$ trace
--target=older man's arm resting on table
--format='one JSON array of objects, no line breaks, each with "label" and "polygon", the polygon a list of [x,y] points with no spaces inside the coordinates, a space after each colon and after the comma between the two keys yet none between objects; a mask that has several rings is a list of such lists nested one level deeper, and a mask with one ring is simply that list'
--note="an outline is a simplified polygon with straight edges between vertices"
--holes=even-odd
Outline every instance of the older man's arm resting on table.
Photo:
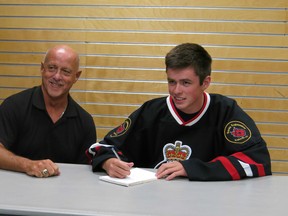
[{"label": "older man's arm resting on table", "polygon": [[[0,145],[0,169],[2,169],[20,172],[26,173],[27,175],[39,177],[45,177],[58,175],[60,174],[58,166],[50,160],[49,159],[43,160],[35,160],[35,161],[19,156],[16,155],[10,151],[5,148],[1,142]],[[43,171],[44,170],[47,169],[48,173],[44,176]]]}]

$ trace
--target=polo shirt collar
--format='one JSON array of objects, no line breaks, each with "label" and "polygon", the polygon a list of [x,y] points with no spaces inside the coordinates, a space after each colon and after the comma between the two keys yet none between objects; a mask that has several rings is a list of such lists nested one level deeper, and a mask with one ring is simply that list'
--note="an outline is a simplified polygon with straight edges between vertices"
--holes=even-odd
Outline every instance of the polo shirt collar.
[{"label": "polo shirt collar", "polygon": [[[43,94],[41,87],[42,86],[37,86],[35,89],[35,90],[32,101],[33,105],[39,109],[44,111],[45,110],[46,112],[46,109]],[[69,117],[77,116],[76,103],[69,94],[68,97],[68,104],[66,109],[65,112],[64,116]]]}]

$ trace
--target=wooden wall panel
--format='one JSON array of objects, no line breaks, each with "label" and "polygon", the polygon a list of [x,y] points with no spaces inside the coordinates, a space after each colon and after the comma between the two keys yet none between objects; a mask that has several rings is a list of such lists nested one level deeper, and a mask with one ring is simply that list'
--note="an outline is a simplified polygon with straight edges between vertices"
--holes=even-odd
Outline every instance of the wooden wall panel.
[{"label": "wooden wall panel", "polygon": [[[156,56],[161,58],[174,46],[168,45],[156,46],[152,44],[147,44],[140,46],[137,44],[129,44],[125,43],[119,44],[105,44],[95,43],[85,44],[81,44],[67,43],[79,52],[89,55],[104,55],[108,54],[113,55],[120,55],[143,56]],[[231,58],[231,56],[236,59],[241,59],[245,58],[254,59],[281,60],[285,60],[288,55],[288,50],[280,49],[276,47],[231,47],[217,46],[206,46],[207,51],[216,59],[223,58]],[[47,47],[51,46],[56,43],[48,42],[44,43],[32,42],[24,44],[19,48],[19,42],[14,42],[0,41],[0,45],[3,51],[10,52],[45,52]]]},{"label": "wooden wall panel", "polygon": [[194,42],[203,45],[213,57],[213,66],[212,83],[208,92],[224,94],[237,100],[240,105],[256,122],[268,145],[272,160],[272,169],[275,174],[288,174],[288,31],[288,0],[241,1],[227,0],[203,0],[184,1],[144,0],[77,0],[73,1],[65,0],[21,0],[0,0],[0,103],[10,95],[40,83],[40,64],[47,49],[56,44],[68,44],[80,53],[82,74],[81,78],[72,89],[71,96],[92,114],[97,127],[98,138],[100,139],[111,129],[119,124],[146,100],[167,95],[167,90],[164,61],[165,54],[175,45],[186,42]]},{"label": "wooden wall panel", "polygon": [[225,8],[204,8],[206,7],[198,8],[185,8],[167,7],[163,8],[147,7],[128,7],[124,6],[110,7],[98,5],[97,7],[85,6],[78,6],[68,7],[65,5],[59,5],[56,7],[50,7],[38,5],[31,6],[23,5],[21,12],[16,5],[2,5],[2,16],[18,16],[33,17],[37,16],[54,17],[61,17],[61,14],[65,14],[65,17],[80,18],[116,18],[114,17],[143,19],[144,18],[158,18],[162,19],[163,17],[171,19],[187,19],[228,20],[241,20],[245,21],[248,20],[261,21],[265,20],[270,21],[284,21],[286,18],[286,13],[284,10],[278,11],[252,9],[246,10],[238,7],[236,14],[234,10],[228,10]]},{"label": "wooden wall panel", "polygon": [[[288,7],[288,2],[285,0],[279,0],[275,1],[267,0],[256,1],[246,0],[239,1],[229,0],[210,0],[202,1],[204,0],[182,1],[174,1],[152,0],[154,1],[148,0],[126,0],[119,3],[119,0],[85,0],[85,2],[82,0],[73,0],[73,3],[71,3],[71,0],[49,0],[49,2],[46,0],[21,0],[21,4],[30,4],[53,5],[99,5],[116,6],[114,5],[131,6],[182,6],[187,7],[191,6],[198,7],[217,7],[246,8],[284,8]],[[1,0],[1,3],[6,4],[19,4],[19,0]]]},{"label": "wooden wall panel", "polygon": [[118,44],[124,43],[135,44],[133,43],[144,45],[157,43],[158,45],[163,44],[174,44],[183,43],[189,41],[196,41],[201,44],[210,45],[221,45],[222,47],[225,45],[234,47],[235,45],[240,46],[255,48],[260,46],[264,48],[269,47],[288,46],[288,39],[284,34],[280,35],[238,34],[228,33],[224,35],[212,33],[210,34],[203,34],[191,31],[182,33],[174,32],[133,32],[117,31],[117,37],[115,37],[115,32],[104,31],[98,30],[85,32],[76,30],[69,30],[55,29],[51,30],[47,29],[12,29],[6,28],[8,29],[1,29],[0,34],[0,39],[4,41],[8,40],[25,40],[28,47],[31,41],[41,42],[41,44],[45,45],[45,43],[54,43],[56,37],[57,41],[76,44],[80,42],[84,43],[84,40],[87,44],[92,43],[104,43],[109,45],[109,43]]},{"label": "wooden wall panel", "polygon": [[[113,31],[163,31],[172,31],[187,32],[187,31],[208,33],[210,32],[229,33],[233,32],[238,33],[275,34],[282,34],[286,32],[286,24],[282,22],[260,22],[254,23],[250,22],[246,23],[242,21],[236,21],[235,23],[227,22],[221,22],[195,21],[194,22],[182,20],[183,21],[179,25],[179,21],[169,20],[137,20],[127,20],[101,19],[97,20],[89,18],[84,19],[64,18],[44,18],[40,17],[34,18],[7,18],[0,18],[0,28],[20,28],[23,26],[27,26],[27,28],[36,29],[63,29],[67,30],[71,29],[76,30],[80,30],[84,28],[88,30],[98,29],[104,31],[110,30]],[[122,29],[118,29],[120,25]]]}]

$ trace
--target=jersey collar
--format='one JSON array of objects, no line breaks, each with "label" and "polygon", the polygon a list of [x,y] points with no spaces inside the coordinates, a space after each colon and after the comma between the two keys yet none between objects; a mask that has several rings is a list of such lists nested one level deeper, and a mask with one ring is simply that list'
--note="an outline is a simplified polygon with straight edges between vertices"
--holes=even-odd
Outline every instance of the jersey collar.
[{"label": "jersey collar", "polygon": [[201,109],[198,114],[191,119],[185,122],[181,117],[177,111],[175,106],[170,95],[166,98],[166,102],[168,107],[171,114],[178,123],[179,124],[185,126],[189,126],[193,125],[199,121],[206,112],[210,104],[210,96],[208,93],[204,92],[204,103]]}]

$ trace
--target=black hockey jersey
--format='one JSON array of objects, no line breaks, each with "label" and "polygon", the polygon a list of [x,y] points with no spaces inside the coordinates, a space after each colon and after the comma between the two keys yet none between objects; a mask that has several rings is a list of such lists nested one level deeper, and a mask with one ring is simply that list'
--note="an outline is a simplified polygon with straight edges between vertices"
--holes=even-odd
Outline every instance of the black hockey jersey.
[{"label": "black hockey jersey", "polygon": [[181,162],[188,176],[189,180],[236,180],[248,177],[255,177],[271,175],[271,165],[269,153],[265,142],[262,138],[253,120],[237,105],[236,101],[222,95],[204,93],[205,102],[200,111],[191,119],[184,121],[174,105],[170,96],[151,100],[145,103],[128,117],[121,125],[108,133],[102,141],[91,146],[87,151],[87,155],[90,155],[93,171],[101,170],[101,165],[104,160],[115,156],[111,150],[111,147],[115,148],[121,156],[121,159],[128,162],[134,162],[134,166],[148,168],[157,168],[163,163],[176,160]]}]

